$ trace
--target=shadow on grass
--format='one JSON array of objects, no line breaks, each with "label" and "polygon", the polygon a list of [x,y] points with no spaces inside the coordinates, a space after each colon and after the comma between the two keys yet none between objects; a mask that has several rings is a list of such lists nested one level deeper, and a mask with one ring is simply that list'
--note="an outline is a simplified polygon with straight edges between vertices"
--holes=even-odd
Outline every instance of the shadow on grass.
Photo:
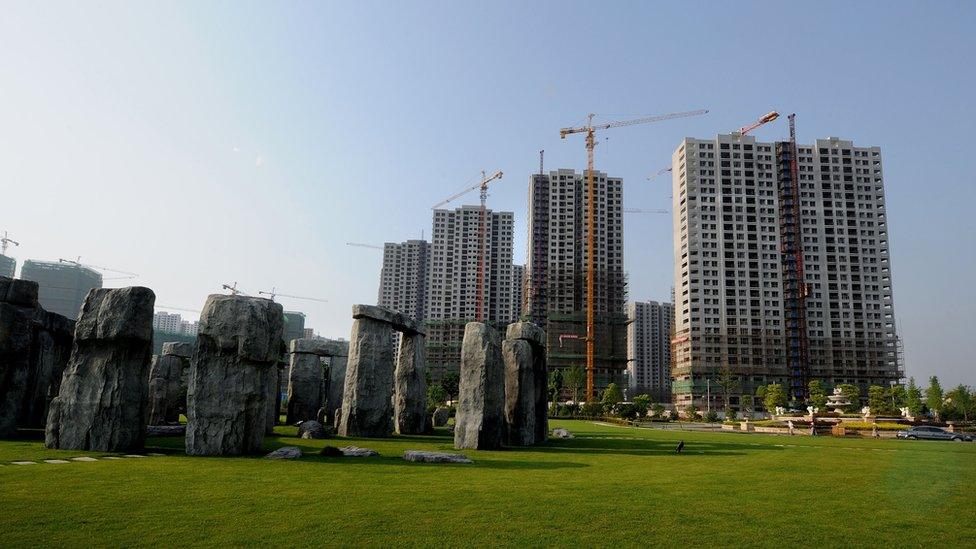
[{"label": "shadow on grass", "polygon": [[[661,441],[635,438],[621,435],[618,436],[601,436],[597,438],[582,437],[562,440],[551,440],[541,445],[526,447],[521,450],[528,452],[568,454],[574,453],[585,454],[630,455],[638,456],[675,454],[677,442],[673,440]],[[754,446],[748,444],[713,442],[686,441],[682,453],[725,456],[736,455],[743,455],[757,451],[784,450],[785,448],[770,445]]]}]

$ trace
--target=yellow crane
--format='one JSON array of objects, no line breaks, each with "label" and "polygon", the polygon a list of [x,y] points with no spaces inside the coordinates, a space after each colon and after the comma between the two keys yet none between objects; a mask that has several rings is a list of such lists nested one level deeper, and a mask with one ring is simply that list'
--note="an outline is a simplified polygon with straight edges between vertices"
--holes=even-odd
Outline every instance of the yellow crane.
[{"label": "yellow crane", "polygon": [[593,178],[594,168],[594,149],[596,145],[595,132],[613,128],[651,123],[706,114],[708,109],[681,112],[622,121],[594,124],[593,119],[596,115],[591,113],[587,116],[587,125],[560,129],[560,138],[565,139],[569,134],[586,133],[585,144],[587,152],[587,164],[586,179],[588,200],[587,205],[587,267],[586,290],[586,371],[587,375],[586,396],[587,401],[593,400],[594,393],[595,360],[594,305],[595,249],[595,216],[594,205],[596,192]]}]

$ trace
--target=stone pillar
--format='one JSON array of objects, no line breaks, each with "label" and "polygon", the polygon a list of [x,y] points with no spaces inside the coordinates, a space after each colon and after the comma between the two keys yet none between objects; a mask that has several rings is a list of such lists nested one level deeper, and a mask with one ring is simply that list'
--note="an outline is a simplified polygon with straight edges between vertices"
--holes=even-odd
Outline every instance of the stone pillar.
[{"label": "stone pillar", "polygon": [[420,334],[411,335],[404,333],[400,339],[400,345],[395,373],[394,422],[396,433],[401,434],[420,434],[430,431],[430,424],[426,419],[426,410],[427,390],[426,375],[427,371],[426,358],[425,336]]},{"label": "stone pillar", "polygon": [[[527,435],[520,437],[522,444],[530,444],[547,441],[548,435],[548,374],[546,350],[546,332],[534,324],[527,322],[518,322],[508,325],[506,332],[506,341],[524,341],[528,346],[528,354],[523,350],[520,355],[527,363],[527,368],[531,370],[531,389],[527,381],[513,386],[520,389],[524,386],[532,395],[531,412],[534,416],[532,442],[526,442],[531,438]],[[509,364],[506,356],[506,409],[509,409],[508,400],[513,399],[517,401],[521,399],[528,400],[528,396],[508,392],[508,380]],[[514,401],[511,405],[513,410],[517,407]],[[516,444],[511,439],[509,444]]]},{"label": "stone pillar", "polygon": [[496,449],[500,447],[504,436],[505,376],[501,353],[500,337],[497,331],[483,323],[471,322],[466,325],[462,344],[459,389],[459,400],[455,422],[455,440],[454,445],[456,449]]},{"label": "stone pillar", "polygon": [[536,413],[535,408],[536,401],[533,352],[531,346],[527,341],[506,339],[502,344],[502,354],[505,365],[505,418],[507,429],[506,443],[513,446],[525,446],[534,444],[536,435],[535,428]]},{"label": "stone pillar", "polygon": [[202,313],[189,373],[186,449],[188,455],[236,455],[260,451],[269,418],[272,397],[271,390],[277,376],[277,364],[281,356],[281,340],[283,328],[283,310],[281,305],[267,299],[242,296],[214,294],[208,297]]},{"label": "stone pillar", "polygon": [[338,433],[343,436],[372,437],[388,436],[392,430],[392,404],[394,364],[390,342],[392,337],[392,326],[387,322],[366,316],[354,320],[351,334]]},{"label": "stone pillar", "polygon": [[335,342],[339,348],[342,354],[334,354],[329,357],[328,380],[327,385],[326,400],[324,408],[324,424],[330,423],[338,430],[338,423],[334,422],[336,416],[336,412],[341,411],[343,399],[344,387],[349,353],[348,342]]},{"label": "stone pillar", "polygon": [[152,322],[155,294],[143,286],[115,289],[94,289],[89,292],[76,325],[73,349],[65,371],[58,396],[52,400],[48,416],[45,443],[48,448],[102,451],[130,451],[142,448],[145,440],[148,398],[148,371],[152,346]]},{"label": "stone pillar", "polygon": [[33,340],[31,354],[31,364],[27,384],[27,391],[18,423],[19,427],[44,429],[50,402],[58,394],[63,373],[70,357],[75,326],[75,321],[54,313],[48,312],[38,305],[35,316]]},{"label": "stone pillar", "polygon": [[267,392],[267,421],[265,427],[265,435],[274,435],[274,427],[278,424],[280,417],[282,394],[282,388],[287,386],[286,372],[287,370],[287,360],[283,359],[279,359],[271,370],[267,373],[268,379],[266,384]]},{"label": "stone pillar", "polygon": [[287,421],[289,425],[308,420],[317,420],[318,411],[324,405],[325,374],[322,364],[322,358],[330,350],[327,342],[322,340],[301,338],[292,340],[289,347],[290,355],[290,363],[287,388],[288,394],[288,402]]},{"label": "stone pillar", "polygon": [[0,437],[9,437],[15,434],[21,407],[27,393],[28,381],[30,369],[33,327],[32,325],[37,306],[37,283],[0,277]]},{"label": "stone pillar", "polygon": [[164,425],[178,422],[180,413],[185,413],[186,399],[186,382],[189,366],[189,360],[192,353],[192,344],[181,342],[165,342],[162,347],[160,356],[154,356],[150,367],[149,382],[149,425]]}]

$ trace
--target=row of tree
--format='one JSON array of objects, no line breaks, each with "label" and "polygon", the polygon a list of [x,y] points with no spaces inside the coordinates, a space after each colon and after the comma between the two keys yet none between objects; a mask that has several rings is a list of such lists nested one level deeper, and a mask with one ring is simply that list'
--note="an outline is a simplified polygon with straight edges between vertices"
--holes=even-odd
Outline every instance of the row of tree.
[{"label": "row of tree", "polygon": [[[961,384],[947,392],[943,390],[936,375],[929,379],[929,385],[923,392],[916,384],[914,378],[910,378],[907,385],[896,385],[888,387],[873,385],[868,387],[867,396],[867,404],[874,415],[900,415],[901,408],[908,408],[910,415],[918,417],[927,414],[938,420],[962,420],[967,421],[976,416],[976,393],[971,388]],[[758,388],[756,394],[768,412],[778,407],[785,407],[789,404],[796,408],[802,403],[788,402],[787,391],[779,384],[769,384]],[[814,380],[809,383],[809,398],[803,404],[816,407],[825,412],[828,401],[827,389],[820,380]],[[862,404],[860,387],[850,384],[841,384],[836,387],[849,403],[842,411],[849,413],[859,412]]]}]

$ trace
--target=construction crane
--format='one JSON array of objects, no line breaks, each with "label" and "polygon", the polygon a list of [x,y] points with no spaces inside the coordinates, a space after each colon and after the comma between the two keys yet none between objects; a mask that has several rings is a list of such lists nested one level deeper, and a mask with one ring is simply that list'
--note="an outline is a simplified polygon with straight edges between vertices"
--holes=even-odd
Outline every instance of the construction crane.
[{"label": "construction crane", "polygon": [[480,182],[453,195],[433,206],[434,210],[454,200],[475,189],[480,189],[480,208],[478,254],[477,288],[476,297],[476,321],[480,322],[484,320],[483,304],[484,300],[485,254],[486,212],[486,201],[489,182],[503,178],[503,171],[497,171],[489,177],[482,170]]},{"label": "construction crane", "polygon": [[671,213],[666,209],[649,209],[627,208],[623,208],[623,213],[645,213],[666,214]]},{"label": "construction crane", "polygon": [[347,247],[348,246],[368,248],[379,250],[385,249],[381,246],[379,246],[370,244],[350,242],[346,242]]},{"label": "construction crane", "polygon": [[80,262],[80,256],[78,256],[77,260],[58,259],[59,263],[66,263],[95,270],[120,274],[125,276],[106,278],[106,280],[125,279],[130,279],[138,277],[139,275],[135,273],[89,264],[84,264]]},{"label": "construction crane", "polygon": [[198,313],[202,312],[199,310],[192,309],[186,308],[175,307],[169,306],[156,304],[153,308],[157,309],[174,310],[186,312]]},{"label": "construction crane", "polygon": [[6,255],[9,243],[16,246],[20,246],[20,243],[9,238],[7,231],[4,231],[3,236],[0,240],[0,254]]},{"label": "construction crane", "polygon": [[800,209],[800,199],[795,122],[795,114],[788,115],[790,139],[785,145],[789,147],[788,151],[790,180],[788,185],[780,184],[780,203],[783,210],[780,216],[780,225],[781,253],[783,260],[784,303],[788,311],[786,322],[786,336],[787,343],[786,356],[790,374],[790,396],[801,400],[807,396],[809,371],[808,343],[805,300],[808,294],[808,288],[804,280],[804,266]]},{"label": "construction crane", "polygon": [[242,289],[237,289],[237,282],[235,281],[232,285],[222,284],[222,289],[230,291],[231,295],[246,295]]},{"label": "construction crane", "polygon": [[672,171],[672,167],[668,166],[659,170],[655,173],[651,175],[646,180],[650,181],[661,175],[665,174],[664,173]]},{"label": "construction crane", "polygon": [[738,131],[739,134],[744,135],[753,130],[767,123],[771,122],[775,120],[779,117],[779,113],[775,111],[771,111],[761,117],[755,122],[747,126],[742,127]]},{"label": "construction crane", "polygon": [[274,301],[275,297],[284,297],[293,299],[297,299],[320,302],[325,303],[329,301],[325,299],[306,297],[298,296],[281,293],[277,292],[276,288],[272,287],[271,291],[259,291],[258,294],[261,295],[268,295],[271,300]]},{"label": "construction crane", "polygon": [[593,119],[596,115],[592,113],[588,115],[586,126],[562,128],[559,133],[563,140],[570,134],[585,133],[585,145],[587,152],[587,170],[586,174],[588,199],[587,204],[587,261],[586,298],[586,364],[587,380],[586,395],[587,401],[593,400],[594,394],[595,361],[594,304],[595,250],[595,214],[593,207],[596,197],[595,185],[593,180],[594,164],[594,149],[596,145],[595,132],[613,128],[658,122],[666,120],[702,115],[707,113],[706,108],[694,111],[682,112],[623,121],[616,121],[594,125]]}]

